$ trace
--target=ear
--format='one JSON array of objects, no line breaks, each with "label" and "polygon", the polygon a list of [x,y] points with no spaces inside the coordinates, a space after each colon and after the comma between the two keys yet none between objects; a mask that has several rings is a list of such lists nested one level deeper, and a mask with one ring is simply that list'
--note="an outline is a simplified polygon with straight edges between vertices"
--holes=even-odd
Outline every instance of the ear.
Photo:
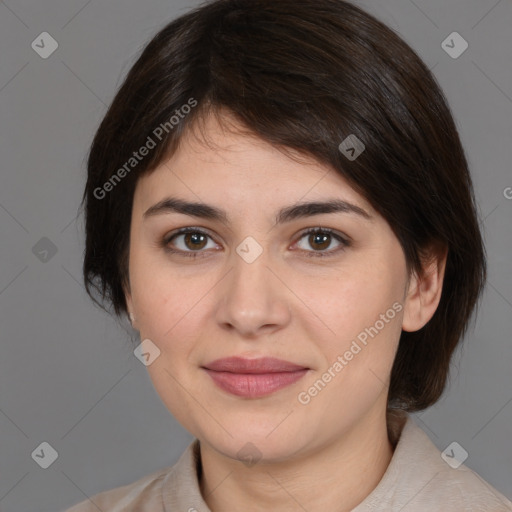
[{"label": "ear", "polygon": [[127,307],[128,315],[129,316],[132,327],[137,330],[137,322],[134,313],[133,305],[133,301],[129,289],[127,292],[125,289],[125,298]]},{"label": "ear", "polygon": [[402,323],[402,330],[411,332],[419,330],[431,319],[435,312],[440,301],[442,290],[448,251],[448,247],[436,245],[431,247],[426,258],[423,258],[423,262],[421,275],[414,273],[410,277],[406,291],[404,313]]}]

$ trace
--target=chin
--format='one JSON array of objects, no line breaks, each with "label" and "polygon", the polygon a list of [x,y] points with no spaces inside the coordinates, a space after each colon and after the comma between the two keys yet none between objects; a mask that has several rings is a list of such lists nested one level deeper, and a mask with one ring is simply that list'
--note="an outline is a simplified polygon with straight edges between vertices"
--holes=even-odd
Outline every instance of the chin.
[{"label": "chin", "polygon": [[290,459],[299,449],[304,441],[304,432],[295,435],[290,431],[291,425],[287,425],[287,429],[280,430],[279,421],[275,421],[275,415],[268,421],[247,421],[246,417],[239,422],[223,423],[224,427],[227,431],[219,427],[214,434],[211,430],[203,431],[203,435],[197,436],[213,447],[217,451],[230,458],[240,460],[246,459],[273,462]]}]

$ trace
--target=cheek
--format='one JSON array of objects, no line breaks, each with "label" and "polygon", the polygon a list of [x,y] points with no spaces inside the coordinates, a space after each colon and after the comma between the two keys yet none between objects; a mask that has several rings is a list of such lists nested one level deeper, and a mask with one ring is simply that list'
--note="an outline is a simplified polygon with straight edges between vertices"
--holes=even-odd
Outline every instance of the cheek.
[{"label": "cheek", "polygon": [[133,273],[134,282],[132,292],[141,340],[148,338],[159,348],[161,354],[146,368],[155,389],[166,407],[180,423],[191,429],[190,411],[195,410],[197,403],[193,398],[202,394],[198,391],[191,393],[186,391],[192,387],[191,380],[192,353],[197,343],[197,332],[204,332],[203,322],[209,302],[207,293],[212,285],[206,280],[190,280],[174,275],[167,275],[162,269],[158,272],[148,266],[140,266]]},{"label": "cheek", "polygon": [[[317,368],[321,372],[331,369],[331,374],[344,375],[338,382],[344,386],[343,393],[369,386],[369,391],[382,389],[382,385],[388,379],[401,332],[403,281],[404,277],[388,265],[385,269],[376,262],[371,265],[352,266],[350,271],[340,272],[338,276],[332,279],[318,279],[307,287],[303,286],[304,282],[296,281],[295,290],[298,296],[307,298],[303,301],[309,308],[304,307],[303,312],[296,315],[301,328],[305,333],[306,338],[314,341],[322,355],[325,368]],[[337,360],[343,367],[332,368]]]},{"label": "cheek", "polygon": [[191,290],[187,287],[192,283],[182,283],[179,279],[173,281],[172,286],[165,286],[163,279],[157,283],[150,283],[146,281],[146,285],[134,293],[134,299],[137,303],[137,315],[141,336],[152,339],[155,343],[163,348],[168,349],[176,343],[172,340],[180,340],[179,346],[184,345],[184,337],[196,329],[197,315],[200,310],[199,303],[204,293],[200,289]]},{"label": "cheek", "polygon": [[403,278],[390,268],[383,269],[377,262],[367,263],[362,262],[342,268],[337,274],[331,273],[327,276],[317,276],[305,279],[303,275],[294,277],[289,286],[301,301],[293,301],[303,309],[303,314],[297,314],[295,319],[308,319],[323,329],[332,339],[347,338],[355,336],[366,327],[373,325],[377,319],[389,309],[395,301],[401,300],[403,294],[402,283]]},{"label": "cheek", "polygon": [[141,339],[149,338],[160,350],[163,357],[156,360],[155,364],[148,367],[150,373],[155,372],[164,364],[176,376],[183,375],[187,366],[194,363],[191,354],[196,346],[201,333],[209,332],[206,324],[212,317],[212,309],[215,297],[215,284],[218,279],[211,273],[193,278],[181,276],[173,269],[147,265],[136,268],[134,260],[132,295]]},{"label": "cheek", "polygon": [[191,307],[190,303],[196,294],[194,286],[187,286],[172,267],[167,265],[160,254],[141,247],[141,244],[134,243],[131,248],[130,257],[130,285],[133,304],[141,337],[148,338],[156,341],[161,341],[165,335],[172,332],[173,326],[177,325]]}]

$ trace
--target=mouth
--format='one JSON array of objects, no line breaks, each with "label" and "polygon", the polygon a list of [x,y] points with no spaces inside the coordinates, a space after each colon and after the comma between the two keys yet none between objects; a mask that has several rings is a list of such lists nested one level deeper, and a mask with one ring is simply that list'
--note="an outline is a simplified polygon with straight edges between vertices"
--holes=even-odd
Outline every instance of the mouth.
[{"label": "mouth", "polygon": [[279,359],[266,357],[255,359],[248,359],[236,357],[215,360],[202,367],[218,387],[227,392],[236,396],[251,398],[257,398],[269,395],[279,390],[289,386],[301,379],[309,370],[309,368]]}]

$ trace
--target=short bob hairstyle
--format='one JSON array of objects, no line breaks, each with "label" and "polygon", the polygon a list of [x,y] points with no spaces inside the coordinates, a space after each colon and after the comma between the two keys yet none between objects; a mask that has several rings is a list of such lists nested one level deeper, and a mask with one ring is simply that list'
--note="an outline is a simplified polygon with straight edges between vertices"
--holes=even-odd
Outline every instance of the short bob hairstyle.
[{"label": "short bob hairstyle", "polygon": [[[127,74],[98,129],[91,146],[87,164],[87,181],[84,193],[86,242],[83,271],[87,293],[96,303],[119,318],[128,313],[124,290],[129,290],[128,263],[131,210],[137,179],[173,155],[183,134],[210,113],[217,116],[226,109],[252,133],[284,152],[312,157],[336,171],[385,218],[402,246],[409,274],[422,275],[428,256],[448,250],[444,281],[439,307],[429,322],[417,332],[402,332],[390,379],[388,406],[412,412],[427,408],[439,399],[447,382],[451,356],[466,332],[486,279],[486,255],[478,222],[477,209],[466,157],[447,100],[432,73],[413,50],[394,31],[365,11],[343,0],[216,0],[205,3],[168,24],[149,42]],[[366,147],[356,159],[348,159],[338,147],[350,135],[355,135]]]}]

